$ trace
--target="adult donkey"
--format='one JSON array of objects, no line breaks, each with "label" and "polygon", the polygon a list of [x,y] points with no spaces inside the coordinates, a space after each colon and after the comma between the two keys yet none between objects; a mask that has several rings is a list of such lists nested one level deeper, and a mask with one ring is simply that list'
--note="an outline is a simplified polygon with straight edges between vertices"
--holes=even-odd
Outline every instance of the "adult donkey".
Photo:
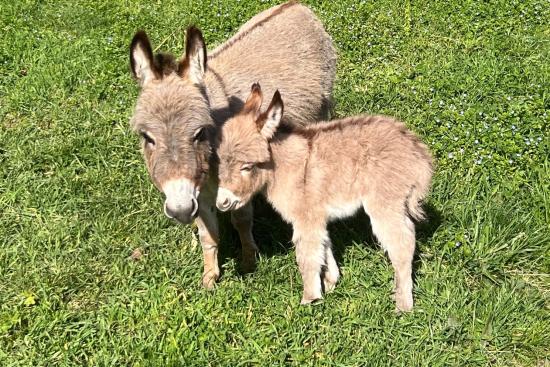
[{"label": "adult donkey", "polygon": [[[218,225],[215,208],[217,188],[217,164],[214,152],[220,126],[230,117],[240,111],[249,92],[249,86],[254,82],[260,82],[266,92],[271,94],[278,88],[287,98],[285,114],[293,123],[303,124],[328,117],[335,71],[336,55],[331,39],[320,22],[308,8],[295,2],[289,2],[269,9],[253,17],[234,36],[208,54],[201,31],[194,27],[187,29],[185,55],[178,61],[169,54],[153,54],[151,45],[143,30],[134,35],[130,48],[131,70],[141,87],[131,125],[143,137],[143,154],[148,171],[155,186],[165,194],[164,213],[184,224],[196,219],[204,260],[203,286],[212,288],[219,276],[218,259]],[[249,271],[254,267],[257,248],[252,235],[252,207],[249,205],[231,213],[231,222],[238,231],[242,246],[242,268]]]}]

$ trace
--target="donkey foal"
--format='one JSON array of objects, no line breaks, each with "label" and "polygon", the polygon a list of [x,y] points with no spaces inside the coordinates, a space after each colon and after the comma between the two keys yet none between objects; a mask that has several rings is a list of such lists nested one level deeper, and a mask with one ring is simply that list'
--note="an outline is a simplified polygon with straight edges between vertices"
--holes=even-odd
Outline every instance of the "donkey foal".
[{"label": "donkey foal", "polygon": [[255,193],[262,192],[284,219],[293,225],[297,260],[304,285],[302,305],[321,298],[323,285],[326,292],[332,290],[339,277],[339,271],[331,250],[331,244],[327,230],[327,223],[332,220],[351,216],[362,206],[370,218],[373,232],[388,254],[395,271],[395,298],[398,311],[410,311],[413,306],[411,270],[415,244],[415,229],[412,219],[423,219],[421,203],[429,188],[432,175],[432,158],[426,146],[400,122],[385,116],[360,116],[302,127],[291,127],[281,124],[283,105],[280,94],[276,92],[266,112],[260,113],[262,94],[259,84],[254,84],[242,111],[223,125],[218,151],[219,161],[219,186],[216,205],[222,211],[239,209],[248,203]]}]

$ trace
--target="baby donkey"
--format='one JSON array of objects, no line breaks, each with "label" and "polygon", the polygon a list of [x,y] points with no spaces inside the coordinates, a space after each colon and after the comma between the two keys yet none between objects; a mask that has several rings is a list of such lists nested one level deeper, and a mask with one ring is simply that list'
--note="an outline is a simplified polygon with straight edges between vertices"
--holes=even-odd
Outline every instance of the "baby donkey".
[{"label": "baby donkey", "polygon": [[275,93],[267,111],[260,113],[262,94],[259,84],[254,84],[242,111],[224,124],[217,152],[220,160],[217,206],[222,211],[238,209],[250,201],[255,193],[262,192],[275,209],[293,226],[293,241],[296,247],[296,255],[304,286],[302,304],[306,304],[322,297],[322,291],[332,291],[339,277],[339,271],[333,256],[327,226],[328,221],[351,216],[362,206],[370,218],[372,229],[391,261],[395,271],[395,298],[398,311],[410,311],[413,306],[411,270],[415,244],[415,228],[412,219],[419,220],[423,218],[421,203],[429,188],[432,175],[432,158],[426,146],[400,122],[385,116],[360,116],[314,124],[307,127],[295,127],[282,121],[283,105],[279,91]]}]

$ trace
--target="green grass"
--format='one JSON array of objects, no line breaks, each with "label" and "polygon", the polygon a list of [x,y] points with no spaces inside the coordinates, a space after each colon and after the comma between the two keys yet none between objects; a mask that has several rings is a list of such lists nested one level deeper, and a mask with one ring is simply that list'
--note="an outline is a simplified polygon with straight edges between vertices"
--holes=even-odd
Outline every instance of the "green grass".
[{"label": "green grass", "polygon": [[[414,313],[397,316],[391,296],[392,267],[371,237],[365,216],[330,226],[343,276],[335,291],[314,307],[299,307],[301,284],[287,227],[263,205],[258,209],[255,232],[263,252],[257,272],[243,277],[238,274],[237,238],[223,216],[223,278],[213,293],[200,289],[201,255],[191,227],[179,226],[163,217],[161,196],[150,183],[128,122],[139,89],[129,75],[127,47],[136,29],[145,28],[156,46],[181,54],[184,27],[193,23],[201,27],[210,46],[221,43],[252,15],[271,6],[272,2],[109,1],[1,1],[0,6],[0,366],[188,366],[192,365],[477,366],[547,366],[550,362],[550,183],[549,143],[550,101],[550,4],[547,0],[509,1],[308,1],[327,27],[339,51],[338,80],[335,88],[336,116],[368,112],[395,115],[425,139],[438,161],[429,207],[430,220],[419,227]],[[130,260],[130,254],[138,247],[145,254],[140,261]]]}]

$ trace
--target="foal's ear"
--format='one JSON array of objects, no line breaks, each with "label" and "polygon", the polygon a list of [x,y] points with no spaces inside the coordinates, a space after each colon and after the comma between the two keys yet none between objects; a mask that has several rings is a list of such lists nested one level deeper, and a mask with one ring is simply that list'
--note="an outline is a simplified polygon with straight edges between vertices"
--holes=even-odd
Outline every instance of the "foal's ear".
[{"label": "foal's ear", "polygon": [[280,124],[282,117],[284,109],[284,105],[281,96],[280,92],[277,90],[274,95],[270,104],[267,110],[258,118],[257,123],[261,133],[266,139],[270,140],[274,135],[276,131]]},{"label": "foal's ear", "polygon": [[188,77],[194,83],[198,84],[202,83],[206,71],[207,59],[207,53],[204,39],[200,30],[193,25],[186,30],[186,51],[184,57],[180,63],[179,74],[183,77]]},{"label": "foal's ear", "polygon": [[137,79],[141,86],[144,86],[149,81],[160,77],[160,73],[154,61],[152,48],[148,38],[144,31],[138,31],[133,38],[130,47],[130,63],[133,76]]},{"label": "foal's ear", "polygon": [[263,98],[263,96],[260,85],[259,83],[254,83],[251,88],[250,94],[245,103],[241,112],[241,114],[247,114],[254,113],[254,119],[258,117]]}]

